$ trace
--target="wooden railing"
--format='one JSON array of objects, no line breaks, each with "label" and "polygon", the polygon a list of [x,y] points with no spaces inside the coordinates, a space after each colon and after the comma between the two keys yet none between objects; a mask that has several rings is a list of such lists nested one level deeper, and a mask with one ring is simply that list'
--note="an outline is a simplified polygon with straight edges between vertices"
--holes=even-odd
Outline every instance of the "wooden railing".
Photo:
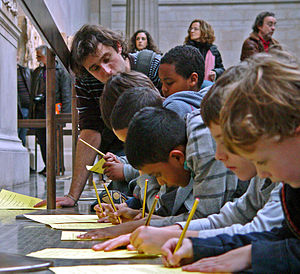
[{"label": "wooden railing", "polygon": [[[46,130],[47,152],[47,161],[46,165],[47,173],[47,209],[56,209],[56,194],[55,145],[55,134],[56,124],[60,123],[60,119],[55,114],[55,56],[57,56],[67,71],[69,71],[69,60],[70,52],[49,11],[44,1],[45,0],[18,0],[18,2],[41,36],[49,45],[51,49],[47,51],[46,78]],[[76,107],[76,98],[73,86],[72,93],[72,118],[68,117],[67,122],[72,122],[72,171],[74,171],[76,145],[78,133],[78,121]],[[41,121],[27,121],[30,123],[40,123]],[[22,121],[23,124],[28,122]],[[27,127],[31,127],[29,123]]]}]

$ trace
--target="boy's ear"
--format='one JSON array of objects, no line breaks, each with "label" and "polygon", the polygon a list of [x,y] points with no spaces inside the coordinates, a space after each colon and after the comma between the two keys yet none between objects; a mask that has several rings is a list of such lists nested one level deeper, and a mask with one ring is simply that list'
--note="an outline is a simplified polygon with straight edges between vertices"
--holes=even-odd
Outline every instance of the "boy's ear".
[{"label": "boy's ear", "polygon": [[122,47],[120,43],[118,42],[117,41],[117,46],[118,52],[117,50],[118,54],[120,54],[122,53]]},{"label": "boy's ear", "polygon": [[174,163],[172,164],[183,166],[185,161],[185,154],[182,150],[178,149],[176,149],[172,150],[169,154],[169,162]]},{"label": "boy's ear", "polygon": [[190,75],[189,80],[190,78],[190,86],[193,88],[197,88],[198,82],[198,74],[195,72],[194,72]]}]

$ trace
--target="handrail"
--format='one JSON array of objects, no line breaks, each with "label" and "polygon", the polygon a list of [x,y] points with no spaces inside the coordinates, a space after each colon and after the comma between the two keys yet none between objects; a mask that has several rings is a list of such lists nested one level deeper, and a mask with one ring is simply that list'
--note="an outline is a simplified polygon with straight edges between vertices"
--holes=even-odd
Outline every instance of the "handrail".
[{"label": "handrail", "polygon": [[[18,127],[21,128],[45,128],[46,126],[46,119],[18,119]],[[71,113],[60,113],[62,114],[57,114],[55,115],[56,119],[56,124],[59,125],[63,125],[71,122]]]},{"label": "handrail", "polygon": [[68,48],[49,11],[46,5],[44,0],[18,0],[23,10],[33,24],[36,28],[39,33],[43,38],[43,39],[47,41],[53,51],[61,61],[66,70],[69,71],[69,58],[70,52]]},{"label": "handrail", "polygon": [[[69,73],[69,61],[70,53],[65,42],[54,21],[46,5],[44,0],[18,0],[18,2],[21,6],[24,12],[29,18],[39,33],[50,46],[53,51],[47,50],[46,81],[46,124],[47,132],[46,136],[47,142],[47,201],[47,209],[56,209],[56,197],[55,164],[55,157],[54,153],[55,143],[55,129],[56,125],[55,108],[55,53],[65,68]],[[74,88],[72,90],[72,129],[76,129],[72,131],[72,159],[73,157],[72,165],[74,170],[74,163],[77,135],[77,123],[76,100]]]}]

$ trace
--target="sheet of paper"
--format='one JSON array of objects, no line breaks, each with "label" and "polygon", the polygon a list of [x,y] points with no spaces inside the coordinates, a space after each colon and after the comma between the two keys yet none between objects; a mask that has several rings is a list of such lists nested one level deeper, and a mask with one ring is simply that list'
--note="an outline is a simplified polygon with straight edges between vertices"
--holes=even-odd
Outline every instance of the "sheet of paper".
[{"label": "sheet of paper", "polygon": [[102,174],[104,173],[104,169],[102,167],[103,165],[106,161],[102,158],[93,166],[88,166],[87,164],[86,168],[90,171],[96,172],[97,173]]},{"label": "sheet of paper", "polygon": [[34,210],[40,209],[44,209],[47,207],[45,206],[37,208],[32,207],[37,203],[43,200],[41,200],[41,199],[24,195],[2,189],[0,193],[0,209],[36,209]]},{"label": "sheet of paper", "polygon": [[56,229],[67,230],[75,230],[80,229],[78,230],[85,229],[95,229],[108,227],[113,226],[111,223],[67,223],[65,224],[49,224],[52,228]]},{"label": "sheet of paper", "polygon": [[28,254],[26,256],[31,256],[39,258],[63,259],[102,259],[135,258],[154,258],[158,256],[152,255],[140,254],[135,251],[121,250],[117,250],[109,252],[99,251],[95,251],[91,249],[78,249],[58,248],[47,248],[42,250]]},{"label": "sheet of paper", "polygon": [[[161,265],[134,264],[127,265],[121,264],[123,265],[83,265],[77,266],[55,267],[49,267],[50,270],[57,274],[66,274],[64,273],[73,274],[77,273],[86,274],[92,274],[97,273],[106,274],[117,274],[121,273],[130,274],[150,274],[173,273],[183,273],[182,268],[167,268]],[[183,272],[186,273],[188,272]]]},{"label": "sheet of paper", "polygon": [[77,236],[85,234],[87,232],[77,231],[62,231],[61,236],[61,241],[77,241],[88,240],[92,240],[90,239],[81,239],[77,238]]},{"label": "sheet of paper", "polygon": [[25,217],[34,221],[46,224],[56,224],[63,223],[61,224],[70,223],[97,223],[98,218],[99,219],[97,215],[30,215],[24,214]]}]

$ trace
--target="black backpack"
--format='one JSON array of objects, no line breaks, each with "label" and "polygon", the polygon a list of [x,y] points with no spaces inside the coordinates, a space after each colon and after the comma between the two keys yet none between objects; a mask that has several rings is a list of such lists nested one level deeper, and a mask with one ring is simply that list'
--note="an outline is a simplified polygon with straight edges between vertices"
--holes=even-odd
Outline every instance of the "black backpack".
[{"label": "black backpack", "polygon": [[140,51],[137,56],[137,62],[136,60],[135,70],[139,72],[143,73],[148,76],[149,74],[151,64],[155,57],[161,58],[161,55],[151,50],[145,49],[141,51]]}]

